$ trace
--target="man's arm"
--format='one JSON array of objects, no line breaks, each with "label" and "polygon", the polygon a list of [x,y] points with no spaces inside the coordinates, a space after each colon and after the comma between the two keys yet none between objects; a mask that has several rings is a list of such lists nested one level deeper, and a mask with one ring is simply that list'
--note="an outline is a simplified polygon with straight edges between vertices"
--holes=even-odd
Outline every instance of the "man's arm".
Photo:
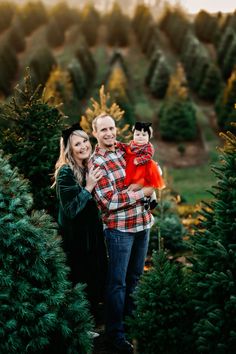
[{"label": "man's arm", "polygon": [[127,143],[119,142],[121,141],[116,141],[116,146],[122,151],[127,152],[128,144]]},{"label": "man's arm", "polygon": [[100,206],[110,211],[118,210],[129,206],[136,203],[138,201],[144,199],[144,192],[142,189],[138,191],[132,191],[124,190],[120,192],[114,189],[113,185],[110,180],[105,170],[103,172],[103,176],[98,182],[95,188],[95,198]]}]

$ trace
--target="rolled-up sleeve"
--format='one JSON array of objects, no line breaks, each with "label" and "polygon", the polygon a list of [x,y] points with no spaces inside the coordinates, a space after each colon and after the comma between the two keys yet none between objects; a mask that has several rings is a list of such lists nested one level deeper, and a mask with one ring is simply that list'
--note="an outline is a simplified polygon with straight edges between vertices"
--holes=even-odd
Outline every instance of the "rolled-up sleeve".
[{"label": "rolled-up sleeve", "polygon": [[120,210],[118,209],[126,208],[131,205],[136,203],[139,200],[144,200],[144,194],[142,190],[134,191],[130,191],[124,190],[119,192],[115,189],[108,176],[105,170],[103,172],[103,176],[98,182],[95,188],[95,198],[97,202],[101,207],[111,211]]}]

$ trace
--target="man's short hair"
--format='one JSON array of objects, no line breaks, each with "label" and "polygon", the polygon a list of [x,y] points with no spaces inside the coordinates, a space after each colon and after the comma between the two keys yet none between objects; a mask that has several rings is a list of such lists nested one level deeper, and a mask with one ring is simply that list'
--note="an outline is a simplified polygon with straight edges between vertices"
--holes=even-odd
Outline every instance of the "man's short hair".
[{"label": "man's short hair", "polygon": [[97,131],[97,120],[100,118],[109,117],[113,119],[115,121],[113,117],[108,113],[104,112],[103,112],[97,116],[93,119],[92,124],[93,131]]}]

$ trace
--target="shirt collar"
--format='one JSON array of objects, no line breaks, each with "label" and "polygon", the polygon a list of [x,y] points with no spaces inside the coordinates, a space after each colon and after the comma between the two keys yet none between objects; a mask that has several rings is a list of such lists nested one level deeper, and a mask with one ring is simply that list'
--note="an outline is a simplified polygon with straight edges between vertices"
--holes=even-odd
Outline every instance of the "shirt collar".
[{"label": "shirt collar", "polygon": [[95,153],[100,155],[104,157],[105,156],[109,154],[110,153],[115,153],[117,149],[117,147],[115,147],[115,151],[110,150],[102,148],[97,145],[95,147],[95,151],[94,151]]}]

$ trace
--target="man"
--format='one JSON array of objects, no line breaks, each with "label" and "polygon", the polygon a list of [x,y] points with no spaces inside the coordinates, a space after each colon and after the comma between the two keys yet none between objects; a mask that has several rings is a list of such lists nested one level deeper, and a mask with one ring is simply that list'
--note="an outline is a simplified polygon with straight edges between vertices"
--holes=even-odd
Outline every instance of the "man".
[{"label": "man", "polygon": [[125,339],[124,324],[124,317],[131,314],[133,309],[133,303],[131,295],[143,271],[148,245],[150,228],[152,224],[152,217],[150,211],[144,209],[144,203],[145,197],[152,195],[153,188],[147,187],[137,190],[132,190],[132,187],[128,188],[124,187],[125,169],[125,160],[123,156],[124,152],[116,148],[116,128],[114,119],[109,115],[104,113],[95,118],[93,122],[93,134],[96,138],[98,143],[92,156],[90,161],[90,165],[95,167],[99,166],[103,173],[103,177],[98,182],[94,190],[95,198],[101,211],[105,230],[105,235],[109,259],[108,274],[106,294],[106,333],[110,344],[114,350],[124,353],[133,353],[133,346]]}]

